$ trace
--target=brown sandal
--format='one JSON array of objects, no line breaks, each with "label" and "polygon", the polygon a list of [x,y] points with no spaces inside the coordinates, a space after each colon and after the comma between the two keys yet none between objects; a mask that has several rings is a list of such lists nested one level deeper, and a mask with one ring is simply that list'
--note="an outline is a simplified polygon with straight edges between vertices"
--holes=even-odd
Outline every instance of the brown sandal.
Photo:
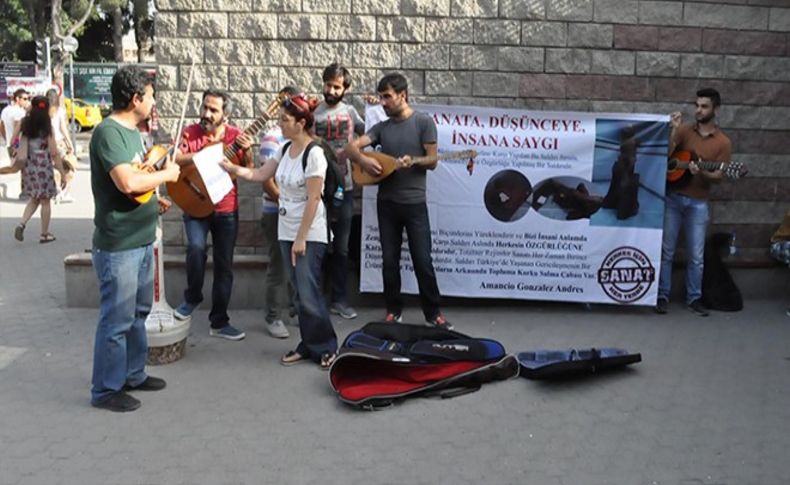
[{"label": "brown sandal", "polygon": [[307,360],[307,358],[293,350],[286,353],[280,360],[280,364],[284,366],[291,366],[299,363],[303,361]]},{"label": "brown sandal", "polygon": [[55,241],[56,237],[51,233],[45,233],[40,236],[40,238],[39,243],[43,244]]}]

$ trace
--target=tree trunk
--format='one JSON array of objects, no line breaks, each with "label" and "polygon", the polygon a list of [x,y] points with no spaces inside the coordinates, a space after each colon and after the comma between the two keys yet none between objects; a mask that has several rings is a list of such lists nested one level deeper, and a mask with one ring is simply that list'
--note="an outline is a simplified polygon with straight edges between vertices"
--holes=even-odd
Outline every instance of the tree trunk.
[{"label": "tree trunk", "polygon": [[112,10],[113,30],[112,34],[114,57],[115,61],[120,62],[124,62],[123,53],[123,15],[120,7],[116,7]]},{"label": "tree trunk", "polygon": [[149,24],[154,24],[150,19],[140,19],[135,21],[135,33],[138,49],[138,62],[142,63],[146,62],[146,57],[150,51],[153,40],[150,30]]},{"label": "tree trunk", "polygon": [[[61,20],[62,10],[62,0],[52,0],[51,14],[52,36],[50,40],[51,47],[62,46]],[[51,57],[52,63],[52,81],[63,88],[65,64],[67,57],[61,49],[52,49],[52,53]]]},{"label": "tree trunk", "polygon": [[133,0],[133,13],[135,34],[138,50],[138,62],[142,63],[146,61],[146,56],[151,50],[154,33],[153,29],[154,23],[149,15],[148,0]]}]

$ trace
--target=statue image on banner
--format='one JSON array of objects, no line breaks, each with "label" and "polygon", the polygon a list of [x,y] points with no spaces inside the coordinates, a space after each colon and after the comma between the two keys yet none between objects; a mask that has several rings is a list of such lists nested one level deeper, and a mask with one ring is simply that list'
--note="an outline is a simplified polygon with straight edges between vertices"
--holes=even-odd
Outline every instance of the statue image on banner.
[{"label": "statue image on banner", "polygon": [[619,226],[653,228],[663,228],[663,201],[665,190],[665,175],[667,164],[668,136],[668,124],[663,122],[608,119],[596,119],[596,135],[593,166],[593,192],[605,194],[601,209],[591,217],[591,224],[599,226]]}]

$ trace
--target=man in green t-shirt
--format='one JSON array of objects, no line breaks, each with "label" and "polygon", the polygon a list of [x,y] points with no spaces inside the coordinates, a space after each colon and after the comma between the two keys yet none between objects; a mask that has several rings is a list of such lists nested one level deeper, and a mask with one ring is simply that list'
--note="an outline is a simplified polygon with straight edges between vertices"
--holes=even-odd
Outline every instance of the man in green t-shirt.
[{"label": "man in green t-shirt", "polygon": [[153,245],[158,214],[169,205],[153,196],[143,204],[132,199],[133,195],[148,193],[163,183],[178,180],[179,167],[168,158],[160,171],[148,170],[146,165],[136,165],[144,161],[145,149],[137,124],[149,118],[154,102],[153,80],[138,67],[128,66],[119,69],[113,77],[111,86],[113,113],[94,130],[90,143],[91,182],[95,205],[92,259],[99,283],[100,307],[95,340],[91,400],[93,406],[119,412],[132,411],[140,407],[140,401],[125,392],[136,390],[158,390],[165,387],[164,380],[146,375],[144,369],[147,352],[145,321],[153,303]]}]

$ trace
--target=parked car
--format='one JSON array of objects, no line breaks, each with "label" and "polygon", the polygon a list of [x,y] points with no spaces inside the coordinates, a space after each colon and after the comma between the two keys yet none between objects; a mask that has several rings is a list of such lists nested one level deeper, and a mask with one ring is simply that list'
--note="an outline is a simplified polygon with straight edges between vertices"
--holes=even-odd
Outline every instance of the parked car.
[{"label": "parked car", "polygon": [[[82,130],[90,129],[99,124],[103,120],[99,107],[89,104],[78,98],[74,98],[74,118]],[[65,106],[68,120],[71,121],[71,98],[64,98]]]}]

